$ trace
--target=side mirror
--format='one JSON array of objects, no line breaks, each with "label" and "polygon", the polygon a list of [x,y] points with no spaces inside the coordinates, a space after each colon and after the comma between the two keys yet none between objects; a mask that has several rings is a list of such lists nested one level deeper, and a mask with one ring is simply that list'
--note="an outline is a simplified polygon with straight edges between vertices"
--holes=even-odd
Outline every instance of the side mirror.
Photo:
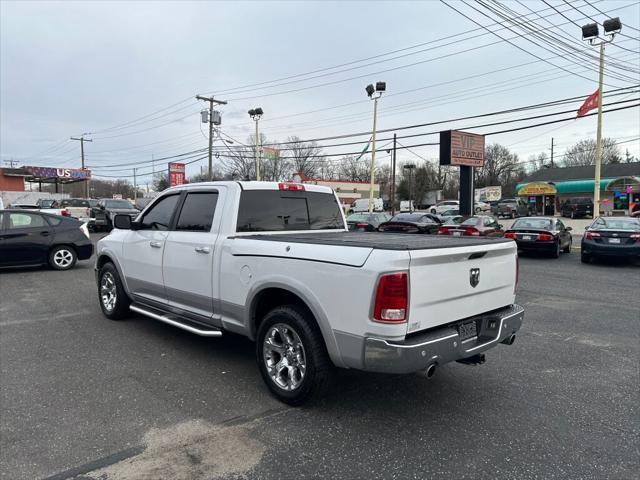
[{"label": "side mirror", "polygon": [[100,210],[104,211],[105,210],[105,206],[103,205],[101,205],[99,206]]},{"label": "side mirror", "polygon": [[130,230],[132,227],[132,221],[130,216],[128,215],[122,214],[118,214],[116,215],[115,215],[113,223],[115,228],[119,229]]},{"label": "side mirror", "polygon": [[565,227],[566,232],[567,231],[571,231],[573,230],[571,226],[567,226],[569,227]]}]

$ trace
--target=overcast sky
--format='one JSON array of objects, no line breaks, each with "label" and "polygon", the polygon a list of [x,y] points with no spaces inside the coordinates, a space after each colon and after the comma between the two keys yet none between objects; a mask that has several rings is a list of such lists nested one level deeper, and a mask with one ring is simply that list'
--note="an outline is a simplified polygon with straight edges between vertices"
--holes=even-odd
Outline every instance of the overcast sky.
[{"label": "overcast sky", "polygon": [[[477,12],[463,2],[446,1],[473,20],[466,18],[438,1],[412,2],[66,2],[0,1],[0,157],[27,165],[79,167],[79,144],[67,138],[87,132],[94,141],[86,146],[87,163],[96,173],[131,175],[131,170],[106,169],[107,165],[146,161],[207,146],[198,112],[205,105],[192,98],[197,94],[211,94],[230,103],[222,108],[224,133],[244,142],[254,127],[246,111],[260,105],[265,113],[260,124],[269,141],[284,141],[290,134],[311,139],[371,130],[372,106],[363,88],[370,82],[387,81],[387,91],[380,101],[378,128],[385,129],[451,119],[588,94],[597,89],[595,64],[558,54],[557,39],[562,36],[576,48],[586,49],[579,28],[539,0],[501,3],[542,26],[557,47],[538,47],[505,28],[496,32],[511,44],[480,28],[471,20],[497,28],[484,14],[496,16],[476,3]],[[583,14],[602,22],[608,16],[619,16],[625,27],[606,52],[613,57],[605,75],[606,90],[640,84],[640,7],[638,2],[585,0],[546,0],[579,25],[590,22]],[[557,156],[578,140],[595,136],[596,117],[487,137],[512,149],[523,159],[548,149],[554,136]],[[604,135],[621,140],[633,155],[640,156],[640,111],[638,107],[604,115]],[[581,105],[581,100],[565,105],[473,120],[448,122],[428,127],[397,131],[401,136],[575,109]],[[425,146],[399,152],[398,160],[437,159],[437,147]],[[481,134],[573,115],[566,115],[472,130]],[[438,141],[434,135],[402,139],[407,146]],[[363,144],[324,148],[325,153],[361,151]],[[605,103],[639,98],[638,92],[605,99]],[[366,136],[319,142],[324,145],[352,141],[366,142]],[[199,169],[204,161],[189,166],[189,174]],[[383,146],[390,134],[379,134]],[[142,164],[141,173],[151,170]]]}]

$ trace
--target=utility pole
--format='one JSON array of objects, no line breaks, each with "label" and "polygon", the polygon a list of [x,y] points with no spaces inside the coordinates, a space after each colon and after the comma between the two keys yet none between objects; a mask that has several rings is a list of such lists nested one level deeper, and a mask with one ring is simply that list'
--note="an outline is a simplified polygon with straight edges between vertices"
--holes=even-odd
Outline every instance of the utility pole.
[{"label": "utility pole", "polygon": [[551,157],[550,161],[551,165],[551,168],[554,168],[554,139],[552,136],[551,143]]},{"label": "utility pole", "polygon": [[[81,151],[81,166],[82,170],[85,170],[85,165],[84,146],[84,142],[92,142],[92,140],[90,139],[85,139],[83,135],[82,136],[78,138],[74,137],[70,137],[71,140],[80,141]],[[85,198],[89,199],[89,186],[88,181],[89,180],[85,179]]]},{"label": "utility pole", "polygon": [[219,105],[225,105],[228,103],[225,101],[215,100],[213,96],[211,97],[206,97],[198,95],[195,98],[199,100],[209,102],[209,114],[208,118],[209,128],[208,151],[208,179],[211,181],[213,177],[212,158],[213,136],[213,129],[214,109],[213,111],[214,104]]},{"label": "utility pole", "polygon": [[394,133],[392,160],[391,184],[391,192],[390,196],[391,204],[391,210],[392,216],[395,216],[395,199],[396,167],[396,152],[397,154],[396,145],[396,138],[398,134]]},{"label": "utility pole", "polygon": [[134,188],[134,204],[137,199],[137,183],[136,174],[137,168],[133,168],[133,172]]}]

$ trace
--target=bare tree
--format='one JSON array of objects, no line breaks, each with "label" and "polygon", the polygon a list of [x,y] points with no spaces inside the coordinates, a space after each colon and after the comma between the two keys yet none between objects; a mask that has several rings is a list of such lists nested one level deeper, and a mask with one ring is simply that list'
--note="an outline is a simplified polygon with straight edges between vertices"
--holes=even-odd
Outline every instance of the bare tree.
[{"label": "bare tree", "polygon": [[354,156],[347,156],[340,159],[338,167],[338,174],[341,179],[349,181],[365,181],[370,180],[370,161],[363,158],[359,158]]},{"label": "bare tree", "polygon": [[[567,167],[576,166],[586,166],[595,164],[596,141],[593,139],[584,139],[571,146],[565,153],[562,165]],[[610,138],[602,138],[602,164],[619,163],[622,161],[622,156],[619,148],[614,139]]]},{"label": "bare tree", "polygon": [[316,142],[306,142],[295,136],[290,136],[287,140],[286,151],[283,151],[283,156],[289,161],[294,172],[298,173],[302,173],[307,176],[312,178],[318,175],[319,167],[318,156],[323,150],[318,146]]},{"label": "bare tree", "polygon": [[485,146],[485,162],[484,166],[477,169],[476,186],[479,187],[501,185],[509,181],[514,172],[518,167],[519,163],[517,155],[513,153],[505,146],[496,143]]}]

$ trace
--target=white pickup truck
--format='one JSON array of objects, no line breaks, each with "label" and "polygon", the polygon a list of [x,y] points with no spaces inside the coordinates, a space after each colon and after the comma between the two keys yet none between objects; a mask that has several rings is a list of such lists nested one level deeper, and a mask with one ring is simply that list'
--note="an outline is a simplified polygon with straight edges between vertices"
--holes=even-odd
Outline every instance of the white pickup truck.
[{"label": "white pickup truck", "polygon": [[512,344],[523,320],[523,308],[514,304],[517,275],[517,244],[509,239],[348,232],[338,199],[330,188],[315,185],[261,182],[213,182],[179,186],[165,190],[134,219],[127,215],[115,215],[113,231],[98,242],[95,270],[101,309],[108,319],[123,319],[133,311],[200,335],[218,337],[228,330],[256,340],[258,368],[274,396],[294,406],[319,395],[328,387],[335,366],[387,373],[407,373],[424,370],[429,378],[445,362],[483,363],[485,351],[501,343]]}]

